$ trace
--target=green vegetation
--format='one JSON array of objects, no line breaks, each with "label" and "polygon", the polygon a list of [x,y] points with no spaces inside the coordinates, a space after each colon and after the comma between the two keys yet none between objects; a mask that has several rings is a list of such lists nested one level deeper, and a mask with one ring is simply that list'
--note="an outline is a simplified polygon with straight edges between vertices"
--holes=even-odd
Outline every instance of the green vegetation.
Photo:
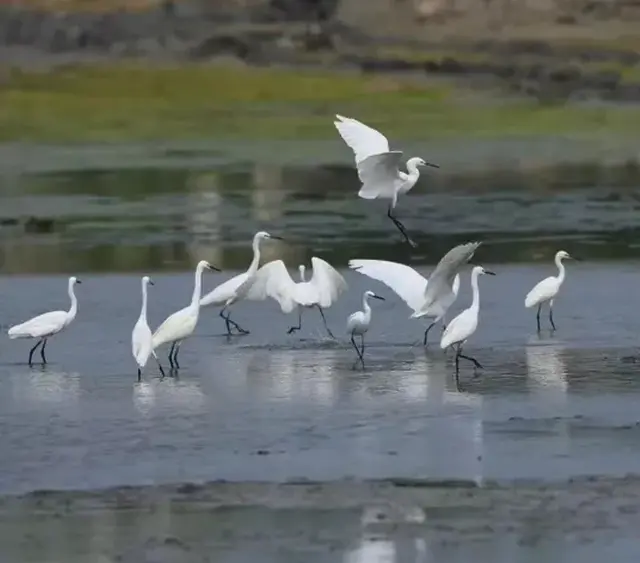
[{"label": "green vegetation", "polygon": [[62,142],[208,138],[325,138],[336,135],[330,123],[334,113],[352,115],[404,138],[422,138],[452,136],[482,136],[621,133],[635,135],[640,128],[640,109],[617,107],[544,106],[533,102],[501,101],[458,90],[450,85],[385,76],[368,76],[333,72],[269,69],[223,66],[187,65],[171,68],[129,63],[116,65],[71,66],[44,73],[11,72],[0,89],[0,141],[23,140]]}]

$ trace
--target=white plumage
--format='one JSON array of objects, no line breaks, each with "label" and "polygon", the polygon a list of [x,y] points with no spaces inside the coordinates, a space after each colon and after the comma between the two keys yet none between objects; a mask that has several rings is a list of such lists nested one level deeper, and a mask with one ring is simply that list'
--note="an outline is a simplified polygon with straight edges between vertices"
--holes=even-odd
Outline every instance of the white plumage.
[{"label": "white plumage", "polygon": [[221,271],[207,262],[203,260],[197,264],[195,273],[194,288],[191,303],[186,307],[170,315],[156,330],[152,337],[152,349],[154,350],[166,343],[171,342],[172,345],[168,356],[171,368],[180,368],[177,358],[182,341],[192,334],[196,328],[199,316],[201,294],[202,292],[202,274],[205,269],[211,269],[217,271]]},{"label": "white plumage", "polygon": [[555,331],[556,327],[553,318],[553,303],[565,279],[565,267],[561,260],[573,258],[565,251],[561,250],[556,253],[554,261],[558,269],[558,275],[549,277],[544,279],[534,286],[525,297],[525,307],[530,308],[537,305],[538,307],[536,318],[537,318],[537,330],[540,331],[540,314],[542,305],[548,301],[549,303],[549,317],[551,326]]},{"label": "white plumage", "polygon": [[42,314],[20,324],[12,326],[8,331],[8,335],[10,339],[25,338],[35,338],[40,339],[30,351],[28,362],[31,367],[32,364],[32,356],[36,349],[41,345],[41,353],[42,363],[46,364],[45,350],[47,339],[63,330],[75,319],[77,312],[77,299],[75,295],[74,288],[75,284],[82,282],[77,278],[73,276],[68,279],[68,293],[71,303],[69,311],[55,311]]},{"label": "white plumage", "polygon": [[263,230],[254,235],[252,244],[253,258],[248,270],[224,282],[202,297],[200,301],[200,306],[204,307],[212,305],[223,305],[219,314],[225,321],[228,335],[231,335],[231,326],[235,327],[238,332],[242,334],[248,334],[249,332],[230,319],[230,313],[225,314],[230,306],[237,301],[247,298],[247,293],[255,281],[259,266],[260,258],[260,242],[265,239],[273,239],[282,240],[282,238],[277,236],[271,235]]},{"label": "white plumage", "polygon": [[[357,353],[359,361],[364,365],[363,357],[365,348],[364,343],[364,335],[368,330],[371,322],[372,312],[371,308],[368,302],[369,298],[381,300],[386,300],[380,296],[369,290],[364,292],[363,297],[363,310],[352,313],[348,318],[346,324],[347,332],[351,337],[351,342]],[[354,338],[355,335],[360,335],[361,339],[361,347],[359,350]]]},{"label": "white plumage", "polygon": [[381,133],[355,119],[336,115],[335,127],[345,142],[353,151],[360,181],[362,185],[358,194],[362,199],[391,199],[388,211],[388,215],[402,234],[407,242],[416,247],[415,243],[409,237],[404,226],[397,218],[392,215],[392,211],[396,206],[398,195],[406,193],[411,190],[418,180],[420,175],[419,166],[430,166],[436,168],[440,166],[425,161],[418,157],[411,158],[406,162],[407,172],[400,171],[403,151],[391,151],[386,137]]},{"label": "white plumage", "polygon": [[444,319],[447,312],[457,297],[460,285],[459,272],[473,255],[480,243],[473,242],[456,246],[447,253],[440,261],[432,273],[428,280],[412,268],[408,266],[390,261],[354,259],[349,261],[349,267],[367,276],[382,282],[395,292],[413,311],[410,318],[430,317],[434,319],[424,332],[423,344],[426,345],[429,331],[438,322],[442,320],[444,325]]},{"label": "white plumage", "polygon": [[478,323],[480,300],[478,282],[478,277],[483,274],[494,275],[494,273],[487,270],[480,266],[476,266],[472,269],[471,278],[471,284],[473,295],[471,306],[463,311],[452,320],[450,322],[443,334],[441,339],[440,346],[443,350],[451,346],[457,346],[455,359],[456,367],[456,381],[458,381],[459,365],[459,358],[463,358],[471,361],[477,369],[482,367],[478,361],[470,356],[466,356],[461,353],[462,347],[469,337],[476,331]]},{"label": "white plumage", "polygon": [[334,337],[327,324],[323,309],[330,307],[348,287],[342,275],[327,262],[317,257],[312,257],[311,261],[313,272],[310,281],[305,279],[305,265],[299,265],[300,282],[296,282],[291,278],[283,261],[277,260],[267,263],[258,270],[255,281],[248,292],[247,298],[257,300],[264,299],[270,297],[277,301],[284,313],[290,313],[298,308],[298,326],[294,326],[289,329],[288,334],[301,329],[302,307],[308,308],[317,307],[322,316],[325,327],[330,337]]},{"label": "white plumage", "polygon": [[[140,314],[132,332],[132,353],[138,368],[137,374],[139,382],[141,379],[142,371],[146,365],[150,355],[152,355],[158,360],[152,345],[152,333],[147,320],[147,298],[148,285],[155,285],[149,276],[143,276],[141,280],[142,302]],[[163,376],[165,375],[163,368],[158,361],[159,368]]]}]

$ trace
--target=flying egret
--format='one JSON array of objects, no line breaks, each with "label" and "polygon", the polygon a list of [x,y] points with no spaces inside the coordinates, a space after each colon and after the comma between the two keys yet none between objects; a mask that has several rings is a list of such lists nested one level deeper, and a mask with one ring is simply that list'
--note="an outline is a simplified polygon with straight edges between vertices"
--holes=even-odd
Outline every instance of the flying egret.
[{"label": "flying egret", "polygon": [[309,308],[317,308],[321,314],[325,328],[331,338],[335,338],[328,326],[323,309],[330,307],[348,287],[342,275],[327,262],[317,257],[311,257],[313,272],[310,280],[305,280],[305,273],[306,269],[304,265],[299,265],[300,282],[295,282],[289,274],[283,261],[277,260],[265,264],[258,270],[255,281],[249,292],[248,299],[263,299],[268,296],[276,300],[284,313],[289,313],[298,308],[298,326],[292,326],[288,331],[288,335],[301,329],[302,307]]},{"label": "flying egret", "polygon": [[539,333],[541,329],[540,322],[540,316],[542,304],[549,301],[549,319],[553,330],[556,330],[552,312],[554,299],[555,299],[565,278],[565,267],[561,260],[568,259],[579,260],[572,257],[565,250],[559,250],[555,256],[555,263],[558,269],[558,275],[548,277],[541,281],[532,288],[526,296],[525,301],[525,307],[528,308],[538,305],[537,313],[536,317],[537,321],[537,330]]},{"label": "flying egret", "polygon": [[362,199],[391,199],[387,214],[409,244],[415,248],[416,244],[409,236],[404,226],[392,213],[397,203],[398,195],[408,193],[419,179],[420,173],[419,166],[429,166],[435,168],[440,168],[437,164],[430,163],[418,157],[411,158],[406,162],[407,173],[399,170],[403,153],[399,151],[391,151],[388,140],[382,133],[354,119],[337,115],[334,125],[345,142],[353,151],[359,178],[362,184],[358,194]]},{"label": "flying egret", "polygon": [[54,311],[45,313],[35,317],[21,324],[12,326],[8,331],[8,335],[10,339],[23,338],[37,338],[38,342],[33,347],[30,351],[28,360],[29,366],[32,366],[32,356],[38,346],[42,345],[41,350],[42,365],[46,364],[45,350],[47,339],[65,329],[75,318],[77,313],[77,299],[74,290],[75,283],[81,284],[81,280],[73,276],[68,279],[68,293],[71,303],[69,311]]},{"label": "flying egret", "polygon": [[168,358],[172,368],[180,368],[177,358],[182,341],[192,334],[196,327],[199,316],[200,304],[202,289],[202,274],[205,269],[220,271],[219,269],[210,265],[205,259],[198,262],[195,272],[194,288],[190,305],[170,315],[156,330],[152,337],[152,349],[154,350],[165,343],[172,342]]},{"label": "flying egret", "polygon": [[254,235],[252,244],[253,254],[253,259],[247,271],[232,278],[224,282],[200,299],[200,306],[204,307],[211,305],[224,305],[219,314],[225,321],[228,335],[231,335],[231,326],[235,327],[238,332],[242,334],[247,334],[250,332],[243,329],[236,323],[229,318],[230,314],[226,310],[234,303],[245,298],[248,291],[254,283],[258,270],[260,259],[260,242],[265,239],[270,239],[283,240],[282,237],[271,235],[263,230]]},{"label": "flying egret", "polygon": [[[357,353],[358,357],[364,369],[364,363],[363,356],[365,348],[364,343],[364,334],[368,331],[371,320],[372,311],[368,302],[369,298],[372,298],[385,301],[384,298],[369,290],[364,292],[363,297],[363,310],[355,312],[348,317],[347,322],[347,331],[351,337],[351,342]],[[361,335],[361,349],[359,349],[354,339],[355,334]]]},{"label": "flying egret", "polygon": [[429,317],[436,319],[425,329],[423,344],[426,345],[429,330],[438,322],[444,319],[446,313],[457,297],[460,284],[459,272],[471,258],[481,243],[476,241],[456,246],[447,253],[438,263],[428,280],[408,266],[392,262],[372,260],[349,260],[349,267],[361,273],[384,283],[403,299],[413,311],[410,318]]},{"label": "flying egret", "polygon": [[132,350],[133,356],[138,366],[137,374],[138,376],[138,381],[141,381],[142,369],[146,366],[149,356],[153,355],[158,363],[162,376],[166,375],[152,347],[152,333],[147,321],[147,299],[148,285],[155,285],[149,276],[143,276],[141,281],[142,293],[142,304],[140,314],[132,332]]},{"label": "flying egret", "polygon": [[471,276],[471,284],[473,295],[471,306],[463,311],[450,322],[442,336],[440,344],[441,349],[445,350],[448,347],[457,345],[455,357],[456,381],[459,385],[459,359],[463,358],[473,363],[475,368],[482,368],[482,366],[475,358],[468,356],[462,354],[462,348],[469,337],[473,335],[477,328],[478,322],[480,301],[478,283],[478,277],[483,274],[492,275],[496,275],[494,273],[485,269],[481,266],[476,266],[472,269]]}]

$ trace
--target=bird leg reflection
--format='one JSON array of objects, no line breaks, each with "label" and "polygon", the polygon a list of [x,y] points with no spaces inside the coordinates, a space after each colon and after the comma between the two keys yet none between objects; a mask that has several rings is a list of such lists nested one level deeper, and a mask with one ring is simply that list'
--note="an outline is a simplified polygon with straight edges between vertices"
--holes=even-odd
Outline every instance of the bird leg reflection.
[{"label": "bird leg reflection", "polygon": [[392,213],[392,209],[391,205],[388,209],[388,216],[394,223],[403,236],[405,240],[408,244],[414,248],[418,245],[410,238],[404,226]]},{"label": "bird leg reflection", "polygon": [[301,329],[301,325],[302,311],[300,307],[298,307],[298,324],[297,326],[293,326],[288,329],[287,334],[292,334],[292,333]]},{"label": "bird leg reflection", "polygon": [[[240,334],[249,334],[249,331],[242,328],[234,321],[230,319],[230,313],[228,312],[226,306],[220,311],[220,315],[225,321],[226,326],[228,335],[232,335],[231,329],[232,325]],[[225,312],[227,313],[225,317]]]},{"label": "bird leg reflection", "polygon": [[[361,335],[362,350],[362,352],[361,352],[356,343],[354,339],[354,335],[352,332],[351,338],[351,342],[356,351],[358,355],[359,361],[361,362],[363,369],[364,367],[364,362],[363,358],[364,348],[364,337],[365,336]],[[358,362],[357,360],[353,367],[354,370],[356,366]]]},{"label": "bird leg reflection", "polygon": [[320,305],[316,305],[322,317],[325,328],[329,336],[333,339],[335,339],[335,337],[328,326],[322,307]]}]

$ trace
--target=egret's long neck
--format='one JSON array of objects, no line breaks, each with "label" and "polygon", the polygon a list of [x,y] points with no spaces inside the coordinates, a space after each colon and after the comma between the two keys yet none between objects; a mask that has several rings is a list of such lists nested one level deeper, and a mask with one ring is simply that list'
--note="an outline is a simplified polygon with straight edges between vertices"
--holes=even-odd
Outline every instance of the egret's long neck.
[{"label": "egret's long neck", "polygon": [[77,299],[74,290],[74,284],[69,283],[68,292],[70,299],[71,303],[70,308],[67,314],[69,319],[74,319],[77,313]]},{"label": "egret's long neck", "polygon": [[418,179],[420,175],[420,171],[417,165],[412,158],[407,163],[407,169],[410,180],[414,182]]},{"label": "egret's long neck", "polygon": [[556,265],[558,268],[558,272],[557,279],[559,283],[563,283],[565,276],[565,267],[562,261],[562,257],[556,257],[555,261]]},{"label": "egret's long neck", "polygon": [[199,308],[202,290],[202,278],[203,268],[199,265],[196,269],[194,283],[194,287],[191,304],[192,307]]},{"label": "egret's long neck", "polygon": [[299,273],[300,273],[300,278],[301,282],[305,282],[306,281],[305,276],[305,270],[301,269]]},{"label": "egret's long neck", "polygon": [[260,258],[260,239],[255,237],[252,244],[253,254],[253,258],[251,263],[247,272],[248,275],[251,276],[257,272],[259,266]]},{"label": "egret's long neck", "polygon": [[472,292],[472,303],[470,309],[477,312],[479,311],[480,300],[479,291],[478,281],[479,273],[473,271],[471,280]]},{"label": "egret's long neck", "polygon": [[364,294],[363,299],[363,310],[366,318],[368,322],[369,321],[371,317],[371,308],[368,302],[369,298],[368,294]]},{"label": "egret's long neck", "polygon": [[147,283],[143,282],[142,282],[142,304],[139,318],[142,320],[146,320],[147,316]]}]

